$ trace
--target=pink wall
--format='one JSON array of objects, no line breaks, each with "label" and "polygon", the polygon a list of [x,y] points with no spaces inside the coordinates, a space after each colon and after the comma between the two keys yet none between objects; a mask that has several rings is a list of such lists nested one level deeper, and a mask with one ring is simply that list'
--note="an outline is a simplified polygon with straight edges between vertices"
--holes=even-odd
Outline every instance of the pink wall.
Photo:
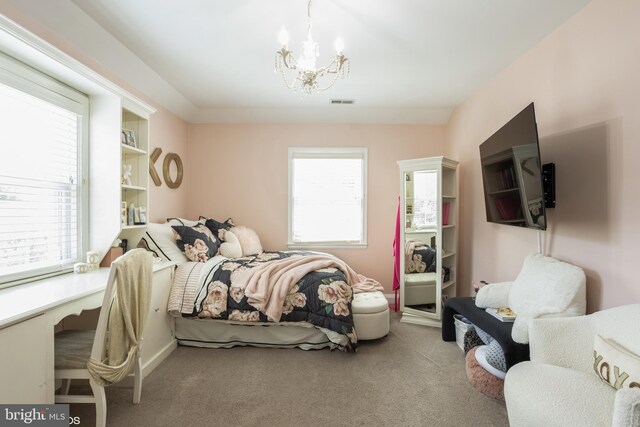
[{"label": "pink wall", "polygon": [[284,250],[287,242],[288,170],[288,146],[343,146],[368,147],[368,249],[326,250],[346,260],[357,272],[374,278],[382,283],[387,293],[391,293],[392,269],[392,246],[399,184],[397,160],[442,155],[445,149],[444,126],[360,125],[230,125],[190,125],[187,176],[190,184],[188,192],[188,216],[194,218],[203,215],[222,220],[232,216],[237,224],[246,225],[256,230],[265,249]]},{"label": "pink wall", "polygon": [[90,52],[84,52],[10,3],[3,3],[0,12],[159,109],[151,121],[152,148],[162,147],[163,155],[156,164],[160,174],[165,153],[178,152],[185,165],[185,180],[178,190],[152,186],[150,190],[150,220],[160,221],[169,216],[208,215],[223,219],[229,216],[258,230],[267,249],[284,249],[286,241],[287,193],[287,146],[369,146],[369,247],[365,250],[334,251],[360,271],[380,280],[390,293],[392,232],[398,189],[396,160],[446,154],[461,161],[460,289],[469,294],[471,280],[503,280],[515,278],[525,254],[536,249],[536,232],[489,224],[485,222],[478,145],[531,101],[535,101],[543,162],[556,162],[558,207],[549,213],[549,229],[545,234],[545,253],[580,265],[587,271],[589,311],[640,300],[640,288],[635,283],[635,266],[640,254],[636,241],[640,228],[636,219],[640,204],[636,184],[639,180],[640,136],[640,57],[640,3],[628,0],[596,0],[503,71],[457,109],[447,126],[323,125],[191,125],[154,103],[93,59]]},{"label": "pink wall", "polygon": [[594,0],[591,4],[507,68],[454,111],[447,130],[452,157],[461,161],[461,185],[462,209],[460,218],[461,276],[462,289],[469,293],[471,280],[499,281],[514,279],[527,252],[536,251],[536,232],[486,223],[478,146],[531,101],[535,102],[543,163],[555,161],[557,173],[557,207],[549,212],[549,228],[546,234],[545,250],[547,254],[576,264],[584,268],[588,278],[588,311],[640,301],[640,287],[637,283],[637,264],[640,257],[638,212],[640,208],[640,169],[637,164],[640,157],[640,55],[640,2],[625,0]]},{"label": "pink wall", "polygon": [[[97,62],[92,58],[90,52],[85,52],[75,48],[73,42],[63,38],[10,3],[0,4],[0,12],[17,23],[72,57],[154,107],[158,110],[150,119],[150,145],[152,150],[159,146],[164,152],[156,164],[156,168],[160,176],[162,177],[162,162],[166,153],[175,152],[185,161],[187,156],[187,122],[159,105],[122,79],[110,72],[108,68]],[[184,216],[186,211],[187,179],[185,178],[181,186],[177,189],[169,189],[163,180],[162,186],[156,188],[150,180],[149,209],[150,221],[161,222],[169,216]]]},{"label": "pink wall", "polygon": [[[172,189],[167,186],[163,173],[163,162],[167,154],[171,152],[178,154],[183,162],[184,171],[188,170],[188,147],[187,143],[188,125],[185,121],[163,108],[153,104],[159,110],[151,117],[150,128],[151,149],[158,147],[162,149],[162,154],[155,163],[155,168],[162,182],[161,186],[155,186],[151,178],[149,179],[150,193],[149,198],[150,222],[163,222],[169,217],[184,217],[187,213],[187,190],[189,180],[185,172],[181,186],[176,189]],[[178,176],[174,165],[171,165],[170,171],[173,181]]]}]

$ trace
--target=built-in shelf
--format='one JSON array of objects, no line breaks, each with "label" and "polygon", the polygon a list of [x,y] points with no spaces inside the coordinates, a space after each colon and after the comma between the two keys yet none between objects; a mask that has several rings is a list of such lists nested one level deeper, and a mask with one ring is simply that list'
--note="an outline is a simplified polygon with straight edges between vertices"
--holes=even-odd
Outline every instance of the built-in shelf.
[{"label": "built-in shelf", "polygon": [[145,187],[129,185],[124,185],[124,184],[120,187],[124,190],[129,190],[142,191],[146,191],[147,189]]},{"label": "built-in shelf", "polygon": [[145,228],[146,226],[146,224],[140,224],[136,225],[122,225],[121,229],[124,230],[138,229]]},{"label": "built-in shelf", "polygon": [[150,214],[148,209],[149,203],[149,152],[151,147],[149,137],[149,114],[129,103],[123,103],[121,110],[121,136],[120,145],[122,174],[127,167],[130,171],[128,184],[121,185],[120,216],[120,230],[119,239],[127,239],[130,247],[135,247],[144,233]]},{"label": "built-in shelf", "polygon": [[447,252],[443,251],[442,256],[443,259],[446,258],[450,257],[456,254],[454,253],[456,252]]},{"label": "built-in shelf", "polygon": [[127,154],[144,155],[146,154],[146,151],[142,149],[130,146],[125,144],[121,144],[121,147],[123,154]]},{"label": "built-in shelf", "polygon": [[405,229],[405,233],[410,234],[432,233],[434,233],[438,230],[434,229],[421,229],[417,230],[413,229]]},{"label": "built-in shelf", "polygon": [[442,198],[449,199],[456,199],[456,196],[452,195],[442,195]]},{"label": "built-in shelf", "polygon": [[442,288],[443,290],[448,288],[453,285],[455,285],[455,280],[451,280],[444,283],[443,282]]},{"label": "built-in shelf", "polygon": [[514,188],[503,190],[494,191],[487,194],[490,196],[502,195],[514,192],[518,192],[519,190],[519,188],[515,187],[517,188]]}]

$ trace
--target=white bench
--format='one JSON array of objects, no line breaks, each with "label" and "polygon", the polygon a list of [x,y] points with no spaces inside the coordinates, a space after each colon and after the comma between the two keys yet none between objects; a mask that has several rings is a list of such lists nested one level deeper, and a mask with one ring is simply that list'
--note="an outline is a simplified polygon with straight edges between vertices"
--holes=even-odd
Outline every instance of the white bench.
[{"label": "white bench", "polygon": [[354,295],[352,303],[352,308],[354,324],[358,340],[371,340],[381,338],[385,336],[389,333],[389,305],[387,300],[382,292],[377,291],[375,292],[359,293]]}]

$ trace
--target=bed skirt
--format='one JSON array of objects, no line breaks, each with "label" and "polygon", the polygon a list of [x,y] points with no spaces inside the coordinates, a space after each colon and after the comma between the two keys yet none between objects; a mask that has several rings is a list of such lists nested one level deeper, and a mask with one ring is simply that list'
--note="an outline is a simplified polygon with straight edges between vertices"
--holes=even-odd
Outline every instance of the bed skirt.
[{"label": "bed skirt", "polygon": [[219,321],[207,319],[201,319],[175,318],[176,339],[180,345],[213,348],[229,348],[237,346],[247,346],[285,348],[292,348],[296,347],[306,350],[328,348],[337,348],[338,344],[330,341],[326,333],[332,333],[304,322],[293,324],[289,323],[267,324],[263,323],[253,324],[239,324],[226,321]]}]

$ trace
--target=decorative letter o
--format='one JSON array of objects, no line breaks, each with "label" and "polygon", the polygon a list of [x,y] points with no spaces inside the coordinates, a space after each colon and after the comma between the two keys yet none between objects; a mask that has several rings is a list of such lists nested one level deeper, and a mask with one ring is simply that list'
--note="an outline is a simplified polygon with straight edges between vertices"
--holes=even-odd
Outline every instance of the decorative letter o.
[{"label": "decorative letter o", "polygon": [[[165,157],[163,164],[163,175],[166,183],[168,187],[173,189],[178,188],[181,184],[183,177],[183,165],[181,159],[178,154],[174,153],[168,153]],[[177,170],[177,176],[174,182],[171,177],[170,172],[170,165],[172,161],[175,162]]]},{"label": "decorative letter o", "polygon": [[603,362],[600,366],[599,371],[600,376],[605,382],[610,383],[610,368],[608,363],[607,362]]}]

